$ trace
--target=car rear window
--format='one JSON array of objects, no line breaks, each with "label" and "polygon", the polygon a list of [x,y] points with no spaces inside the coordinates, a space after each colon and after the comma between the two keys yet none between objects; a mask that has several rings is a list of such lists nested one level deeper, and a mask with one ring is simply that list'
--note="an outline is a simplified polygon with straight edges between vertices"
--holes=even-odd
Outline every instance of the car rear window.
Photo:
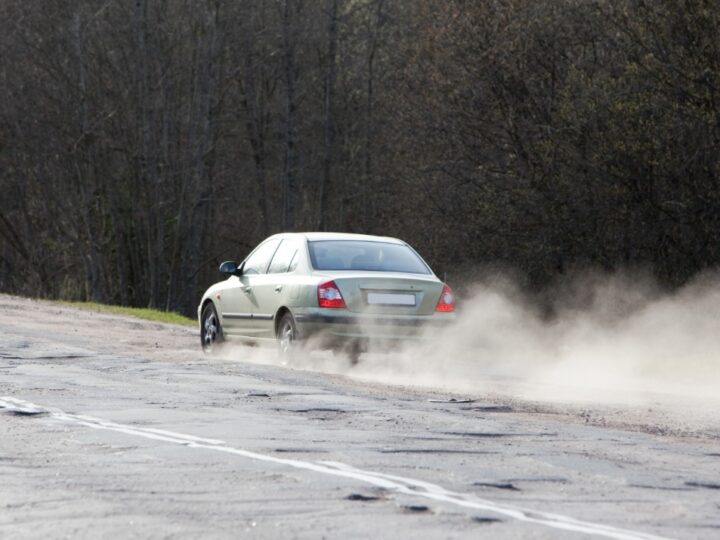
[{"label": "car rear window", "polygon": [[308,242],[310,257],[314,270],[348,270],[363,271],[396,272],[420,274],[431,274],[430,269],[408,245],[371,241],[349,240],[324,240]]}]

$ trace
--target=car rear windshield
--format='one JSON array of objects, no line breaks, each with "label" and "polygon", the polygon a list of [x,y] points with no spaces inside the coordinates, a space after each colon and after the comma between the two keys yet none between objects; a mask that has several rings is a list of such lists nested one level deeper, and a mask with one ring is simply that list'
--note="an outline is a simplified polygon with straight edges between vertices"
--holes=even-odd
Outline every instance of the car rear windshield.
[{"label": "car rear windshield", "polygon": [[396,272],[420,274],[431,274],[430,270],[418,255],[407,245],[372,241],[346,240],[308,241],[310,257],[314,270],[344,270],[390,272]]}]

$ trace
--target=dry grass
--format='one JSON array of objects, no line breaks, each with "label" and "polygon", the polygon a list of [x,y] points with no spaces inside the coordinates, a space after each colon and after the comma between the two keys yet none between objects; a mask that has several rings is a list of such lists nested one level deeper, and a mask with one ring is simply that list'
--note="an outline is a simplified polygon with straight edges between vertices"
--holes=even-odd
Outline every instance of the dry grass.
[{"label": "dry grass", "polygon": [[192,326],[197,324],[196,320],[177,313],[147,308],[140,308],[109,305],[92,302],[82,302],[58,301],[57,303],[85,309],[135,317],[148,320],[173,324],[179,324],[188,326]]}]

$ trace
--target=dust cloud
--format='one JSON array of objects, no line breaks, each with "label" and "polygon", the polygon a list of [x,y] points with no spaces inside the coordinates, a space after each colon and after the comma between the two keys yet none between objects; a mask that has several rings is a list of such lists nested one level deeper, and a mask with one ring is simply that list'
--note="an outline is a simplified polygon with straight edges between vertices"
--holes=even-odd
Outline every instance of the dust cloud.
[{"label": "dust cloud", "polygon": [[[430,387],[456,392],[513,394],[528,399],[563,401],[641,402],[648,395],[666,395],[720,401],[720,276],[704,276],[674,293],[663,292],[649,280],[621,275],[577,278],[553,289],[545,302],[530,301],[510,282],[494,280],[475,285],[458,305],[457,320],[450,328],[425,330],[421,339],[395,351],[387,351],[379,344],[373,344],[356,367],[341,353],[311,352],[295,360],[292,367],[341,374],[380,383]],[[244,361],[277,362],[274,353],[256,351],[241,355]]]},{"label": "dust cloud", "polygon": [[423,382],[441,383],[444,387],[467,391],[483,387],[486,391],[497,387],[506,381],[528,385],[523,391],[526,397],[579,400],[608,401],[638,398],[645,392],[666,393],[720,399],[720,277],[704,277],[673,293],[662,293],[648,280],[625,276],[599,277],[577,278],[551,291],[548,311],[542,312],[510,283],[494,283],[476,286],[459,308],[457,323],[452,327],[434,334],[425,333],[425,343],[405,348],[401,356],[407,374]]}]

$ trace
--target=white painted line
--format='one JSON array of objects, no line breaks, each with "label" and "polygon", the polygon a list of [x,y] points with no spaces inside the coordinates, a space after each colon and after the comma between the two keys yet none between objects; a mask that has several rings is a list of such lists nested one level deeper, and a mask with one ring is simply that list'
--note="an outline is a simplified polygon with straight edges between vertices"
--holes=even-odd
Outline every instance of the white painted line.
[{"label": "white painted line", "polygon": [[461,507],[492,512],[521,521],[554,528],[621,540],[666,540],[659,536],[618,528],[606,525],[578,520],[564,515],[532,510],[479,498],[473,494],[466,494],[450,491],[438,485],[419,480],[360,469],[341,463],[332,461],[312,462],[276,457],[227,446],[224,441],[193,436],[164,430],[121,424],[90,416],[66,413],[56,408],[44,407],[12,397],[1,397],[0,408],[11,410],[22,408],[35,411],[43,411],[55,419],[97,429],[108,430],[159,441],[183,445],[192,448],[228,453],[251,459],[339,477],[349,478],[399,493],[456,505]]}]

